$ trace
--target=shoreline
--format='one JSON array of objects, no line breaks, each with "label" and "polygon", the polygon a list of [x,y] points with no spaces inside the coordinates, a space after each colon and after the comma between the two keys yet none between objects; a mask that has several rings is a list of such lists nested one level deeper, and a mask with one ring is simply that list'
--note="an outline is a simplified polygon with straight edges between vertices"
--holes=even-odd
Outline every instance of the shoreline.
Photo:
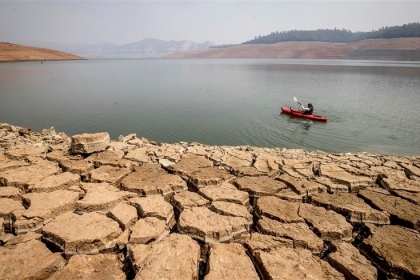
[{"label": "shoreline", "polygon": [[24,60],[10,60],[6,61],[4,60],[0,60],[0,63],[11,63],[28,62],[45,62],[62,61],[74,61],[87,60],[89,59],[82,58],[80,59],[42,59]]},{"label": "shoreline", "polygon": [[47,58],[39,57],[41,58],[22,59],[4,60],[0,59],[0,63],[9,63],[28,62],[42,62],[61,61],[78,61],[89,60],[86,58],[81,57],[69,58],[59,58],[61,57],[55,58]]},{"label": "shoreline", "polygon": [[[420,156],[393,156],[368,153],[339,153],[311,152],[300,149],[262,148],[247,146],[210,146],[194,142],[160,143],[131,134],[111,140],[107,132],[78,134],[70,137],[52,127],[38,132],[0,122],[0,274],[9,278],[70,279],[85,277],[105,278],[112,275],[117,279],[222,279],[231,278],[268,279],[288,276],[298,280],[306,275],[320,279],[343,279],[353,278],[374,279],[389,277],[412,279],[420,279],[420,219]],[[22,260],[29,264],[22,268]]]}]

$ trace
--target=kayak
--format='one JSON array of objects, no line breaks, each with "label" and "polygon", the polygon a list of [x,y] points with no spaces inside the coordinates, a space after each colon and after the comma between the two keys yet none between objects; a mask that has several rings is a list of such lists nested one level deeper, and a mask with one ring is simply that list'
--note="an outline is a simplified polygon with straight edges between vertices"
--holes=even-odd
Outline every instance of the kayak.
[{"label": "kayak", "polygon": [[316,121],[327,121],[327,119],[326,117],[312,114],[304,114],[302,113],[298,110],[292,109],[288,107],[281,107],[281,111],[284,113],[295,117],[304,118]]}]

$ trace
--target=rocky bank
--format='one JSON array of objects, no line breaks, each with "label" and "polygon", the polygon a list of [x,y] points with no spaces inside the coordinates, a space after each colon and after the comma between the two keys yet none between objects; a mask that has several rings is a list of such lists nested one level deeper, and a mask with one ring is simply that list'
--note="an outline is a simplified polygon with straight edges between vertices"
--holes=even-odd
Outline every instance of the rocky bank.
[{"label": "rocky bank", "polygon": [[38,132],[0,122],[0,279],[263,279],[420,279],[420,157],[400,157],[366,153],[350,154],[333,154],[278,148],[211,146],[194,143],[158,143],[130,134],[111,141],[108,133],[82,134],[70,137],[51,128]]}]

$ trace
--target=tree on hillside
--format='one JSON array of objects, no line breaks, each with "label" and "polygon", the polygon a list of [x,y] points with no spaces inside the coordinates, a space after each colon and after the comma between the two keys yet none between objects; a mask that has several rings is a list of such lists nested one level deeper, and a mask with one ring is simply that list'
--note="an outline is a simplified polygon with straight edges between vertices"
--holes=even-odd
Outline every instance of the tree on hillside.
[{"label": "tree on hillside", "polygon": [[420,37],[420,23],[413,23],[409,24],[405,24],[402,26],[383,27],[377,31],[372,33],[368,38],[372,39],[385,38],[389,39],[390,38],[414,37]]},{"label": "tree on hillside", "polygon": [[401,26],[383,27],[376,31],[374,30],[370,32],[351,32],[350,30],[342,29],[341,30],[336,28],[332,29],[302,30],[280,31],[282,32],[277,31],[265,36],[255,36],[253,40],[244,42],[243,44],[270,44],[289,41],[316,41],[338,43],[346,43],[355,42],[366,39],[392,38],[411,37],[420,37],[420,23],[411,23]]}]

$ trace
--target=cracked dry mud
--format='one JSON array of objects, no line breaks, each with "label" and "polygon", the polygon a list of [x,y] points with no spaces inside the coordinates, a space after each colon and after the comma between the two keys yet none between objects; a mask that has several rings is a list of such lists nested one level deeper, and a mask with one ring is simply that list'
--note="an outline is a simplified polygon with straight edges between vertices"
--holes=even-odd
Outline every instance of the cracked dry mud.
[{"label": "cracked dry mud", "polygon": [[331,154],[292,149],[251,147],[211,146],[195,143],[158,143],[130,134],[111,141],[107,132],[69,136],[49,128],[40,133],[0,122],[0,279],[278,279],[420,279],[420,158],[358,153]]}]

